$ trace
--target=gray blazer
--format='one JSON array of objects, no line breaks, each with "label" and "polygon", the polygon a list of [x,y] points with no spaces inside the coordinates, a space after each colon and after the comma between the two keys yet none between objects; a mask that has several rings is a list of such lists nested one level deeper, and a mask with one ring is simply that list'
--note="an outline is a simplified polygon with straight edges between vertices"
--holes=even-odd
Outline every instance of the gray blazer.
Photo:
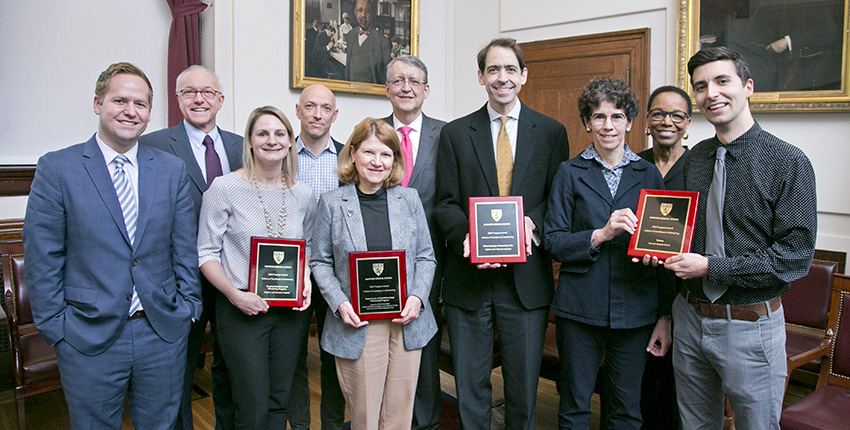
[{"label": "gray blazer", "polygon": [[[355,186],[351,184],[323,194],[320,198],[311,244],[311,256],[310,267],[320,290],[329,307],[321,343],[323,349],[334,356],[346,359],[356,359],[360,357],[366,340],[368,325],[358,329],[345,324],[336,311],[343,302],[350,301],[349,251],[367,251],[363,220]],[[428,298],[436,264],[424,211],[417,192],[412,189],[399,186],[387,190],[387,202],[393,248],[406,250],[407,295],[419,297],[423,305],[418,318],[403,327],[405,347],[409,350],[423,348],[437,331],[433,310],[428,306]]]}]

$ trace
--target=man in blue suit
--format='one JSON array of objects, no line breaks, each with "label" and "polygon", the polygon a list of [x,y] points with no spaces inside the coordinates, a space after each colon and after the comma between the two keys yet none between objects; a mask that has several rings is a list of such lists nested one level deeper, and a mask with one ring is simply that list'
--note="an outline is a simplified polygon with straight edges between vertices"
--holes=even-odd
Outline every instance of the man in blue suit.
[{"label": "man in blue suit", "polygon": [[[185,120],[175,126],[148,134],[140,138],[140,144],[148,145],[179,157],[185,164],[190,180],[189,190],[194,204],[194,217],[198,218],[203,194],[216,176],[228,173],[241,167],[243,137],[223,130],[217,126],[216,117],[224,102],[224,97],[218,76],[204,66],[194,65],[181,72],[176,83],[178,104]],[[215,322],[215,297],[218,291],[201,275],[203,310],[201,318],[193,323],[188,339],[186,367],[181,404],[176,430],[193,429],[191,398],[195,374],[205,331],[208,321],[211,328],[213,360],[211,369],[216,426],[217,430],[229,430],[234,428],[234,410],[228,370],[219,346]]]},{"label": "man in blue suit", "polygon": [[124,399],[129,392],[131,417],[137,429],[172,429],[177,415],[185,363],[185,345],[191,321],[200,318],[201,305],[197,266],[196,225],[185,166],[178,158],[136,143],[150,119],[152,87],[143,72],[130,63],[115,63],[100,75],[95,86],[94,111],[99,117],[98,132],[86,142],[44,155],[39,161],[27,207],[23,237],[25,249],[26,271],[34,320],[45,341],[54,346],[73,428],[114,429],[121,427]]},{"label": "man in blue suit", "polygon": [[410,151],[410,159],[405,158],[407,186],[416,189],[420,197],[428,222],[437,265],[427,305],[431,307],[437,323],[438,333],[423,347],[414,404],[414,422],[411,430],[437,429],[440,423],[441,389],[438,363],[442,334],[442,321],[440,297],[445,256],[445,241],[435,223],[433,215],[436,187],[435,182],[438,139],[445,122],[431,118],[423,113],[422,106],[430,91],[427,67],[419,58],[409,55],[402,55],[391,60],[387,67],[386,94],[393,106],[393,114],[383,119],[396,130],[403,151]]}]

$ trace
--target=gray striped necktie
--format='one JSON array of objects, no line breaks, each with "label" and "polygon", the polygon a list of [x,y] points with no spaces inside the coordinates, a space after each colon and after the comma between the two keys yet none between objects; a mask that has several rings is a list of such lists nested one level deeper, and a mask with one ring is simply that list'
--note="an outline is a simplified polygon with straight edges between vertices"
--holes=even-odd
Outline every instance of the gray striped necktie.
[{"label": "gray striped necktie", "polygon": [[[113,160],[115,171],[112,177],[113,183],[123,215],[130,243],[134,244],[137,222],[137,215],[138,213],[135,196],[130,182],[123,168],[128,159],[125,155],[119,154]],[[133,289],[129,315],[133,315],[137,311],[143,309],[134,285]]]}]

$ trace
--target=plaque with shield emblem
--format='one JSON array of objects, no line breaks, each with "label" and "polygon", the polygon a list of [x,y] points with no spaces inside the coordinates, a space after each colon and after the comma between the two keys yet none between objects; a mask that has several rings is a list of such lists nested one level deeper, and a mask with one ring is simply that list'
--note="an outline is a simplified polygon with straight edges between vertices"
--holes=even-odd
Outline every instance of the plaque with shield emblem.
[{"label": "plaque with shield emblem", "polygon": [[506,196],[504,197],[469,197],[469,217],[470,231],[469,235],[470,253],[470,260],[471,264],[492,263],[526,263],[525,238],[525,222],[522,196]]},{"label": "plaque with shield emblem", "polygon": [[632,235],[627,255],[640,258],[647,254],[662,260],[675,255],[690,252],[700,193],[696,192],[653,190],[643,189],[640,194],[636,215],[639,219],[635,234]]},{"label": "plaque with shield emblem", "polygon": [[251,237],[251,244],[249,283],[248,290],[255,293],[266,301],[270,306],[285,307],[303,307],[303,298],[304,278],[306,259],[306,241],[302,240],[260,237]]},{"label": "plaque with shield emblem", "polygon": [[351,301],[353,309],[361,320],[368,320],[391,319],[400,317],[407,298],[405,250],[391,250],[389,251],[365,251],[349,252],[349,260],[351,291]]}]

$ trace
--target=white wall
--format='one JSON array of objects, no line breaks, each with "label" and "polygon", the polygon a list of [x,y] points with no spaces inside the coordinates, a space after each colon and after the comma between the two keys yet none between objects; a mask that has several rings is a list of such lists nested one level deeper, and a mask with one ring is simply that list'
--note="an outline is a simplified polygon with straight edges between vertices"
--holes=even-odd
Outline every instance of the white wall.
[{"label": "white wall", "polygon": [[[35,164],[41,154],[87,140],[96,131],[97,118],[93,112],[94,83],[99,73],[112,63],[120,61],[131,61],[146,72],[154,88],[153,118],[147,130],[162,128],[166,123],[166,48],[171,16],[165,1],[42,0],[0,1],[0,164]],[[2,197],[0,201],[0,219],[23,217],[27,197]]]},{"label": "white wall", "polygon": [[34,164],[40,154],[87,140],[96,131],[97,118],[93,112],[94,87],[96,78],[109,64],[120,61],[130,61],[146,72],[154,88],[153,118],[147,130],[162,128],[166,122],[166,48],[171,16],[165,1],[39,0],[22,1],[0,1],[0,164]]},{"label": "white wall", "polygon": [[[96,130],[96,119],[91,110],[95,77],[111,62],[130,60],[144,69],[155,87],[154,115],[148,131],[165,127],[166,52],[170,13],[164,1],[33,0],[27,1],[0,1],[0,164],[31,164],[42,153],[85,140]],[[429,67],[431,92],[424,109],[430,116],[450,120],[479,108],[487,98],[477,81],[475,55],[490,39],[503,34],[523,42],[647,27],[651,29],[651,88],[674,82],[677,0],[612,1],[600,10],[601,4],[566,0],[495,1],[491,0],[421,0],[420,55]],[[279,106],[295,123],[294,107],[300,91],[290,89],[290,51],[291,1],[257,0],[246,2],[219,0],[202,14],[203,62],[221,74],[227,99],[218,121],[223,128],[242,133],[249,111],[265,103]],[[819,227],[818,248],[850,251],[850,197],[845,189],[850,177],[846,163],[850,158],[850,113],[823,113],[819,114],[759,114],[755,116],[766,129],[803,149],[813,162],[818,180]],[[385,97],[338,94],[339,118],[331,130],[335,138],[345,140],[355,124],[367,116],[386,116],[391,110]],[[0,218],[22,217],[26,198],[0,198]],[[713,134],[712,127],[697,114],[690,129],[690,145]]]}]

